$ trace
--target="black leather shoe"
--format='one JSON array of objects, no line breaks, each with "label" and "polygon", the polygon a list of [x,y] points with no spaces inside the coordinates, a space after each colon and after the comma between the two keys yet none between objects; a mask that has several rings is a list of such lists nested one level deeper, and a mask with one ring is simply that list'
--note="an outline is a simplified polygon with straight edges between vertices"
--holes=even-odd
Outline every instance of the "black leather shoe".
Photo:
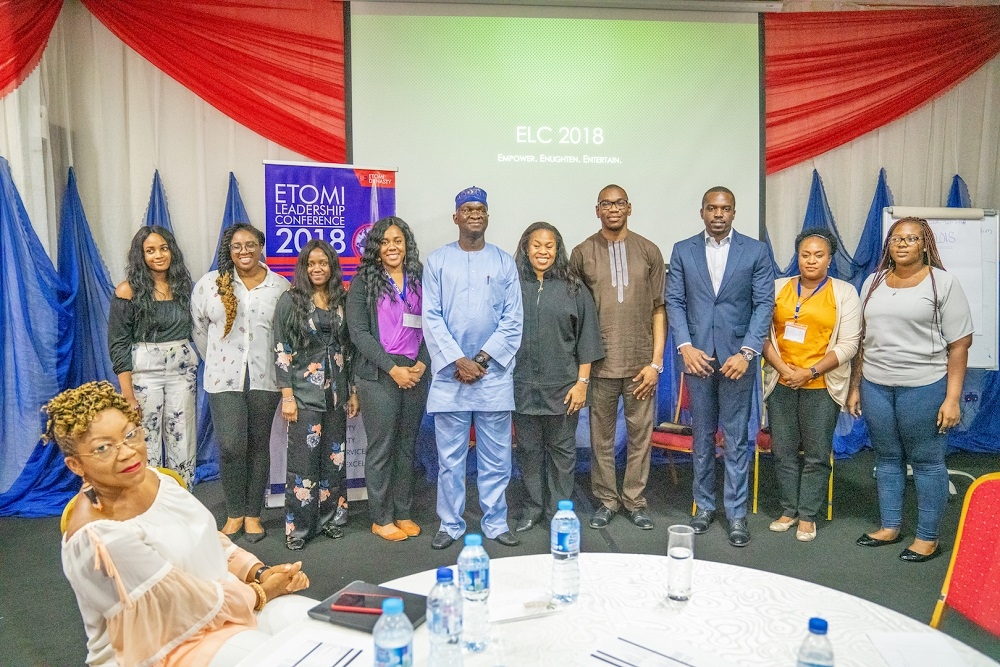
[{"label": "black leather shoe", "polygon": [[336,525],[334,521],[330,521],[322,527],[321,531],[323,535],[331,539],[339,539],[344,537],[345,533],[343,529]]},{"label": "black leather shoe", "polygon": [[452,545],[455,541],[446,531],[440,529],[436,534],[431,543],[432,549],[439,550],[445,549]]},{"label": "black leather shoe", "polygon": [[509,531],[502,533],[494,538],[495,541],[500,544],[507,547],[511,547],[520,546],[520,541]]},{"label": "black leather shoe", "polygon": [[653,529],[654,525],[651,519],[647,514],[644,508],[638,508],[630,513],[630,518],[633,524],[643,530],[649,530]]},{"label": "black leather shoe", "polygon": [[590,527],[597,529],[606,527],[610,523],[615,513],[609,508],[603,505],[602,505],[593,514],[589,522]]},{"label": "black leather shoe", "polygon": [[522,518],[517,521],[515,528],[515,532],[527,532],[540,522],[540,518]]},{"label": "black leather shoe", "polygon": [[267,536],[266,530],[259,532],[245,532],[245,538],[247,542],[253,543],[257,543],[263,540]]},{"label": "black leather shoe", "polygon": [[704,534],[709,530],[709,526],[715,521],[715,510],[700,510],[690,519],[689,524],[693,529],[695,534]]},{"label": "black leather shoe", "polygon": [[890,540],[883,540],[874,538],[867,534],[864,534],[856,540],[856,544],[860,546],[871,547],[878,547],[896,544],[902,540],[902,536],[899,534],[894,538]]},{"label": "black leather shoe", "polygon": [[743,547],[750,543],[750,535],[745,518],[731,520],[729,525],[728,538],[731,545],[735,547]]},{"label": "black leather shoe", "polygon": [[345,526],[348,522],[348,508],[341,506],[336,510],[333,520],[334,525],[339,526]]},{"label": "black leather shoe", "polygon": [[936,546],[934,550],[929,554],[924,555],[913,551],[908,548],[903,550],[899,556],[899,559],[906,562],[912,562],[919,563],[928,561],[942,554],[941,546]]},{"label": "black leather shoe", "polygon": [[288,536],[286,539],[286,546],[289,550],[298,551],[303,549],[305,545],[305,539],[300,537],[296,537]]}]

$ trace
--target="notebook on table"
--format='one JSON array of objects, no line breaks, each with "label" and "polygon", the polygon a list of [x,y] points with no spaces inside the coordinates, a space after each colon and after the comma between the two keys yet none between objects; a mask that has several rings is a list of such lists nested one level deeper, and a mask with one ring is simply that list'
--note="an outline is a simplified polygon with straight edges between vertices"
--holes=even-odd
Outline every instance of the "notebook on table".
[{"label": "notebook on table", "polygon": [[[391,589],[357,580],[352,582],[309,610],[308,614],[311,618],[371,633],[380,616],[381,604],[384,599],[390,597],[400,597],[404,604],[404,612],[415,628],[424,622],[426,613],[426,596]],[[336,604],[340,608],[352,609],[352,611],[335,610],[331,607]]]}]

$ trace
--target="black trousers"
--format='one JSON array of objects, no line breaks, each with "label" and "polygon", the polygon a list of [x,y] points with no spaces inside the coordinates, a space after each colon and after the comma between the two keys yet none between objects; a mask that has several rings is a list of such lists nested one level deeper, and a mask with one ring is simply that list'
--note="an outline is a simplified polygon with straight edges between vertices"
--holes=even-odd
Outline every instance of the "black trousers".
[{"label": "black trousers", "polygon": [[515,450],[527,492],[527,497],[520,517],[536,519],[544,516],[550,520],[557,510],[558,501],[572,498],[575,480],[576,450],[576,434],[579,417],[579,412],[572,415],[528,415],[515,412],[513,416],[517,446]]},{"label": "black trousers", "polygon": [[298,408],[297,422],[288,423],[285,536],[307,539],[319,533],[323,526],[333,519],[339,504],[346,504],[345,472],[346,440],[346,414],[343,407],[335,408],[328,391],[326,410],[320,411]]},{"label": "black trousers", "polygon": [[[783,516],[814,522],[826,503],[827,488],[831,468],[830,455],[840,407],[831,397],[826,388],[796,390],[777,384],[767,400],[772,439],[772,451],[775,458]],[[804,453],[800,462],[800,450]]]},{"label": "black trousers", "polygon": [[228,517],[260,517],[263,508],[264,496],[268,483],[270,463],[270,432],[276,409],[281,396],[279,391],[249,390],[249,380],[245,379],[243,391],[208,393],[209,406],[216,435],[220,444],[220,471]]},{"label": "black trousers", "polygon": [[[394,521],[411,519],[414,472],[414,449],[425,408],[429,384],[429,371],[425,373],[419,384],[407,390],[400,389],[391,376],[380,369],[377,382],[357,378],[356,383],[361,412],[367,437],[365,472],[370,516],[373,524],[386,525]],[[414,363],[404,357],[398,357],[401,366]]]}]

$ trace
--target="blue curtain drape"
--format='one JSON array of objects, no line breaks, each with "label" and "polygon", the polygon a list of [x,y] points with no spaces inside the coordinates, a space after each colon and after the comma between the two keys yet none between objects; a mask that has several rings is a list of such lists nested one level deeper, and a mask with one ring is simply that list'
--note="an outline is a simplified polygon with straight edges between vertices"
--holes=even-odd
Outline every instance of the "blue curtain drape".
[{"label": "blue curtain drape", "polygon": [[106,380],[118,387],[118,380],[113,370],[108,351],[108,313],[114,289],[108,270],[92,236],[79,194],[74,170],[71,166],[61,208],[58,242],[58,272],[71,292],[69,296],[74,320],[74,341],[66,387],[75,387],[89,381]]},{"label": "blue curtain drape", "polygon": [[950,208],[971,208],[971,198],[966,184],[959,174],[955,174],[949,192],[946,206]]},{"label": "blue curtain drape", "polygon": [[40,444],[40,435],[45,427],[41,407],[65,386],[70,364],[74,332],[68,298],[74,289],[64,284],[32,227],[22,200],[13,182],[7,159],[0,158],[0,321],[0,348],[3,358],[0,374],[0,401],[3,413],[0,422],[0,516],[17,514],[25,516],[48,515],[61,512],[68,490],[62,458],[57,446]]},{"label": "blue curtain drape", "polygon": [[[197,417],[198,421],[197,434],[197,452],[195,478],[196,482],[207,481],[217,479],[219,474],[219,445],[215,436],[209,408],[207,394],[203,388],[204,363],[199,363],[197,386]],[[224,231],[235,223],[249,223],[250,220],[240,194],[238,181],[230,171],[227,197],[217,244],[210,270],[218,270],[218,251]]]},{"label": "blue curtain drape", "polygon": [[155,169],[151,189],[150,196],[144,218],[145,225],[149,226],[158,225],[173,233],[168,207],[167,200],[159,172]]}]

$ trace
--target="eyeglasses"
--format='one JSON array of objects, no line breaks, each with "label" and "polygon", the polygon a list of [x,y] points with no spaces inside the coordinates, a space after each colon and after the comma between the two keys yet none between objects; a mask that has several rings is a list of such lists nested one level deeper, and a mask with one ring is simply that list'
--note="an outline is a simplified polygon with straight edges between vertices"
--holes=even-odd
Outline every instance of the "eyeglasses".
[{"label": "eyeglasses", "polygon": [[259,243],[253,242],[247,242],[249,243],[239,244],[240,243],[231,244],[230,248],[232,252],[239,253],[243,252],[244,250],[252,253],[257,251],[261,247]]},{"label": "eyeglasses", "polygon": [[620,210],[624,210],[630,203],[625,199],[620,199],[615,201],[603,200],[599,201],[598,205],[601,210],[610,210],[613,206]]},{"label": "eyeglasses", "polygon": [[117,455],[120,449],[123,445],[127,445],[131,449],[136,450],[145,444],[145,434],[144,429],[140,426],[130,427],[123,441],[113,444],[104,444],[97,446],[94,450],[89,453],[78,453],[77,456],[90,456],[99,461],[106,461]]},{"label": "eyeglasses", "polygon": [[923,237],[914,235],[904,236],[893,235],[889,237],[888,240],[889,244],[894,246],[902,244],[905,242],[906,245],[913,245],[922,240]]}]

